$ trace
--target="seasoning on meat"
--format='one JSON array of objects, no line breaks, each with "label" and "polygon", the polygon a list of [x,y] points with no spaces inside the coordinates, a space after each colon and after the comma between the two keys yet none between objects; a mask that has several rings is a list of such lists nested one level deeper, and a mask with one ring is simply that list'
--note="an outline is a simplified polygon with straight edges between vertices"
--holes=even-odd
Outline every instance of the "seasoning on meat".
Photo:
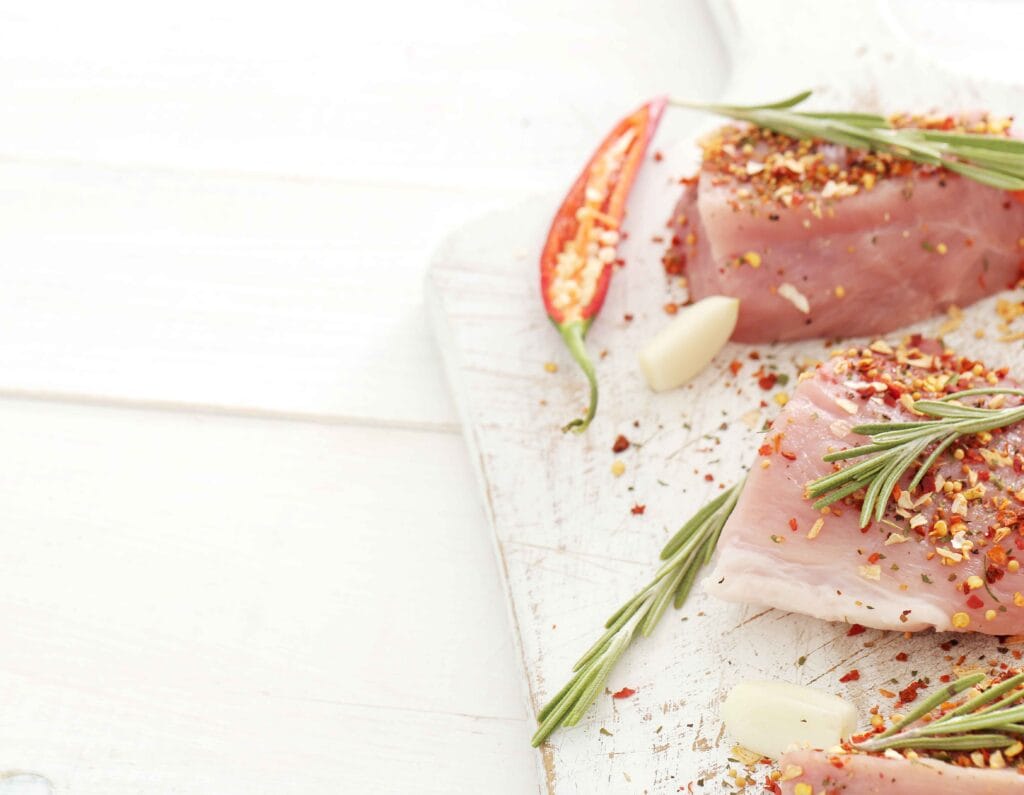
[{"label": "seasoning on meat", "polygon": [[[690,296],[730,295],[741,299],[740,319],[733,339],[750,342],[877,334],[974,301],[1017,283],[1023,261],[1018,243],[1024,224],[1024,204],[1010,200],[1007,192],[931,166],[818,140],[800,140],[746,124],[729,124],[702,141],[703,161],[699,175],[686,183],[671,223],[675,235],[663,262],[668,275],[687,274]],[[893,126],[996,135],[1009,134],[1010,120],[985,116],[962,118],[943,116],[894,116]]]}]

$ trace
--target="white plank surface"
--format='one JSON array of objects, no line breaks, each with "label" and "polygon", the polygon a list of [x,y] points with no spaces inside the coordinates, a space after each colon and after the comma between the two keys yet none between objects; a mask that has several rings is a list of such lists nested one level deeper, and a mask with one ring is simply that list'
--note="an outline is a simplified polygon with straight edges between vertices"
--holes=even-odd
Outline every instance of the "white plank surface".
[{"label": "white plank surface", "polygon": [[[574,661],[596,638],[605,618],[651,576],[658,551],[672,531],[723,485],[733,483],[759,443],[758,428],[773,412],[758,407],[765,395],[746,371],[734,380],[726,365],[754,348],[794,379],[798,361],[822,356],[822,341],[776,346],[728,346],[696,383],[672,393],[651,395],[635,364],[635,351],[666,321],[661,307],[671,296],[658,263],[665,244],[654,243],[678,195],[677,178],[696,167],[693,141],[683,141],[664,162],[643,172],[631,200],[624,269],[618,272],[607,303],[589,338],[592,350],[607,353],[597,364],[603,392],[597,419],[584,436],[562,435],[557,429],[586,403],[582,379],[543,314],[536,287],[536,260],[559,195],[547,195],[470,223],[439,249],[433,265],[431,298],[445,360],[486,500],[506,581],[534,712],[562,686]],[[679,613],[669,613],[651,641],[639,641],[610,677],[609,693],[629,685],[637,695],[618,703],[605,694],[577,729],[557,733],[535,758],[549,793],[671,792],[699,779],[718,792],[731,746],[717,715],[728,687],[743,679],[782,678],[845,694],[863,714],[878,701],[878,687],[907,679],[906,665],[892,661],[896,651],[906,651],[925,674],[949,672],[937,638],[926,633],[907,641],[898,633],[846,637],[847,627],[795,615],[719,603],[700,594]],[[882,107],[989,106],[1008,112],[1024,110],[1024,91],[1007,83],[950,77],[928,53],[901,49],[902,36],[885,27],[876,7],[852,3],[830,4],[828,18],[778,31],[777,19],[813,20],[817,3],[766,3],[753,0],[720,5],[731,46],[742,54],[727,94],[748,100],[787,95],[813,81],[824,88],[821,105]],[[967,323],[946,341],[995,362],[1024,366],[1019,344],[980,343],[972,333],[991,324],[992,300],[969,309]],[[622,455],[627,474],[613,478],[611,445],[618,432],[643,445]],[[992,654],[999,641],[969,636],[960,641],[959,654]],[[838,678],[856,666],[862,680],[842,686]],[[942,318],[918,326],[918,330],[934,333]],[[642,517],[630,514],[635,503],[646,505]],[[558,373],[545,372],[546,360],[559,364]]]},{"label": "white plank surface", "polygon": [[44,0],[0,11],[0,151],[121,163],[431,184],[527,189],[568,176],[609,119],[635,98],[670,89],[712,97],[724,77],[725,58],[702,3],[644,0],[627,9],[613,0],[543,0],[419,3],[392,0],[363,6],[302,0],[283,5],[191,0],[153,9],[123,0],[101,0],[87,7],[56,0]]},{"label": "white plank surface", "polygon": [[0,651],[0,686],[5,705],[0,722],[3,765],[42,772],[62,792],[198,791],[231,793],[393,790],[381,778],[385,759],[390,781],[418,782],[417,792],[479,791],[508,784],[511,792],[529,788],[528,735],[519,700],[497,684],[514,677],[511,638],[496,643],[487,628],[500,592],[479,524],[480,507],[465,488],[468,467],[459,437],[407,431],[384,434],[371,429],[74,406],[7,400],[0,412],[7,475],[0,483],[0,519],[7,551],[0,559],[0,607],[8,640]]},{"label": "white plank surface", "polygon": [[0,293],[0,335],[19,344],[0,346],[0,392],[107,398],[119,401],[185,404],[269,413],[451,427],[451,409],[437,373],[432,344],[422,333],[422,257],[448,224],[496,201],[472,192],[360,185],[323,181],[258,178],[21,161],[0,164],[0,272],[8,288]]}]

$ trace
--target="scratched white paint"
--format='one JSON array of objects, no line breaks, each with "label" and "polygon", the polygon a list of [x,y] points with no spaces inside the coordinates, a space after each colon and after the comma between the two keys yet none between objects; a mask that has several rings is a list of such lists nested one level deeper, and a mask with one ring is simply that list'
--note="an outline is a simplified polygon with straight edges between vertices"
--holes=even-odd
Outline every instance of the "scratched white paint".
[{"label": "scratched white paint", "polygon": [[[479,477],[506,581],[531,707],[534,711],[563,684],[575,659],[595,638],[604,619],[651,576],[658,551],[669,534],[724,483],[732,483],[759,444],[757,430],[775,407],[758,408],[764,395],[751,378],[749,365],[733,380],[726,365],[754,349],[794,376],[797,362],[823,356],[821,341],[773,346],[728,346],[693,384],[674,393],[651,395],[635,364],[635,352],[666,319],[660,307],[676,294],[660,274],[661,234],[677,191],[674,180],[695,166],[692,138],[677,145],[659,138],[654,147],[671,151],[665,162],[646,168],[635,190],[624,253],[628,266],[618,273],[604,310],[590,335],[590,346],[603,354],[598,367],[603,392],[598,417],[585,436],[563,436],[558,430],[586,401],[582,379],[542,313],[536,290],[535,259],[559,197],[552,195],[482,218],[451,237],[434,258],[429,294],[446,365]],[[698,594],[679,612],[669,612],[652,638],[635,644],[611,676],[609,688],[635,687],[635,697],[615,702],[605,694],[577,729],[556,734],[536,758],[549,793],[670,792],[694,779],[723,773],[730,746],[718,716],[718,705],[730,686],[743,679],[778,678],[821,687],[852,699],[862,712],[881,699],[876,690],[911,676],[949,672],[940,637],[928,633],[912,638],[872,631],[850,638],[845,627],[792,614],[727,605]],[[727,42],[742,56],[729,89],[732,99],[763,99],[786,95],[806,86],[823,86],[821,105],[874,108],[987,106],[1007,112],[1024,109],[1024,94],[1007,84],[944,77],[940,67],[888,29],[878,6],[860,3],[830,3],[833,26],[808,36],[816,2],[777,3],[738,0],[717,7]],[[963,328],[945,336],[948,342],[996,362],[1024,367],[1021,347],[973,338],[992,316],[993,298],[968,310]],[[612,443],[619,432],[641,444],[620,456],[628,467],[621,478],[611,476]],[[957,653],[983,654],[998,644],[993,638],[962,637]],[[842,686],[838,678],[852,667],[861,670],[861,680]],[[943,321],[940,317],[915,328],[933,333]],[[910,665],[893,661],[898,650],[910,654]],[[630,514],[635,503],[647,505],[642,517]],[[558,373],[545,373],[544,362],[557,362]],[[778,27],[783,8],[792,27]]]}]

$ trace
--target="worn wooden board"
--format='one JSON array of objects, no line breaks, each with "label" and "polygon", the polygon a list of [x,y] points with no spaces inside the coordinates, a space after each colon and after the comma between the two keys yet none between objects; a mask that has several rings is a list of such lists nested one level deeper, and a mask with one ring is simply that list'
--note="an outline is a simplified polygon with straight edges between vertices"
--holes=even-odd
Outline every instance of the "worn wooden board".
[{"label": "worn wooden board", "polygon": [[[632,201],[625,261],[589,342],[603,357],[598,365],[603,397],[597,419],[585,436],[562,435],[557,429],[586,401],[580,378],[543,314],[536,289],[535,261],[559,196],[548,196],[472,222],[450,238],[435,256],[428,287],[438,338],[485,500],[508,590],[530,705],[535,711],[564,681],[575,658],[592,642],[606,616],[650,577],[660,545],[679,524],[750,462],[762,422],[774,411],[746,368],[734,379],[726,366],[757,348],[767,362],[793,377],[800,361],[823,356],[822,341],[773,346],[728,346],[692,385],[670,394],[651,395],[635,366],[635,351],[666,320],[661,305],[678,294],[661,277],[659,236],[677,192],[675,181],[695,165],[693,139],[655,143],[670,155],[643,172]],[[915,671],[948,672],[940,637],[927,633],[911,638],[872,631],[850,639],[844,626],[771,610],[724,604],[698,593],[681,612],[668,614],[654,636],[630,649],[608,682],[611,690],[631,686],[638,694],[620,702],[603,696],[577,729],[557,734],[537,755],[548,793],[669,792],[699,778],[721,786],[731,745],[718,717],[718,704],[731,686],[742,679],[771,678],[815,685],[850,697],[863,713],[879,700],[878,687],[909,678],[907,666],[892,660],[897,651],[909,652]],[[822,88],[820,104],[883,108],[986,105],[1010,112],[1024,107],[1021,92],[1010,84],[972,75],[952,77],[894,27],[897,12],[879,5],[829,4],[828,29],[812,25],[818,3],[733,2],[714,6],[726,40],[739,57],[729,95],[735,99],[775,98],[811,84]],[[996,362],[1024,366],[1020,346],[975,339],[975,328],[991,326],[993,299],[969,309],[964,327],[945,336],[948,342]],[[611,444],[619,432],[642,444],[621,456],[628,468],[621,478],[611,476]],[[996,647],[993,639],[967,637],[960,640],[959,653],[987,655]],[[854,666],[862,672],[860,681],[841,686],[838,677]],[[936,318],[915,328],[934,333],[944,319]],[[786,29],[776,24],[780,18],[803,20]],[[548,360],[560,365],[555,374],[544,371]],[[630,512],[637,503],[647,506],[643,516]]]}]

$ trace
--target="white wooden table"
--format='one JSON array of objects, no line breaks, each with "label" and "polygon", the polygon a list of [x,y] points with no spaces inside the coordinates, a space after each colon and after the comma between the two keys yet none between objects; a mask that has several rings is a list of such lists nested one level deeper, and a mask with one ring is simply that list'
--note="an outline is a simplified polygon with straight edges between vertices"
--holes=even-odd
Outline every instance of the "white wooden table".
[{"label": "white wooden table", "polygon": [[[655,92],[710,99],[726,86],[727,58],[700,0],[557,0],[348,4],[316,0],[268,4],[183,0],[170,4],[41,0],[0,4],[0,547],[0,793],[530,792],[538,789],[519,670],[488,532],[423,310],[422,281],[431,250],[446,231],[473,215],[567,184],[585,153],[618,114]],[[682,113],[666,125],[669,138],[692,122]]]}]

